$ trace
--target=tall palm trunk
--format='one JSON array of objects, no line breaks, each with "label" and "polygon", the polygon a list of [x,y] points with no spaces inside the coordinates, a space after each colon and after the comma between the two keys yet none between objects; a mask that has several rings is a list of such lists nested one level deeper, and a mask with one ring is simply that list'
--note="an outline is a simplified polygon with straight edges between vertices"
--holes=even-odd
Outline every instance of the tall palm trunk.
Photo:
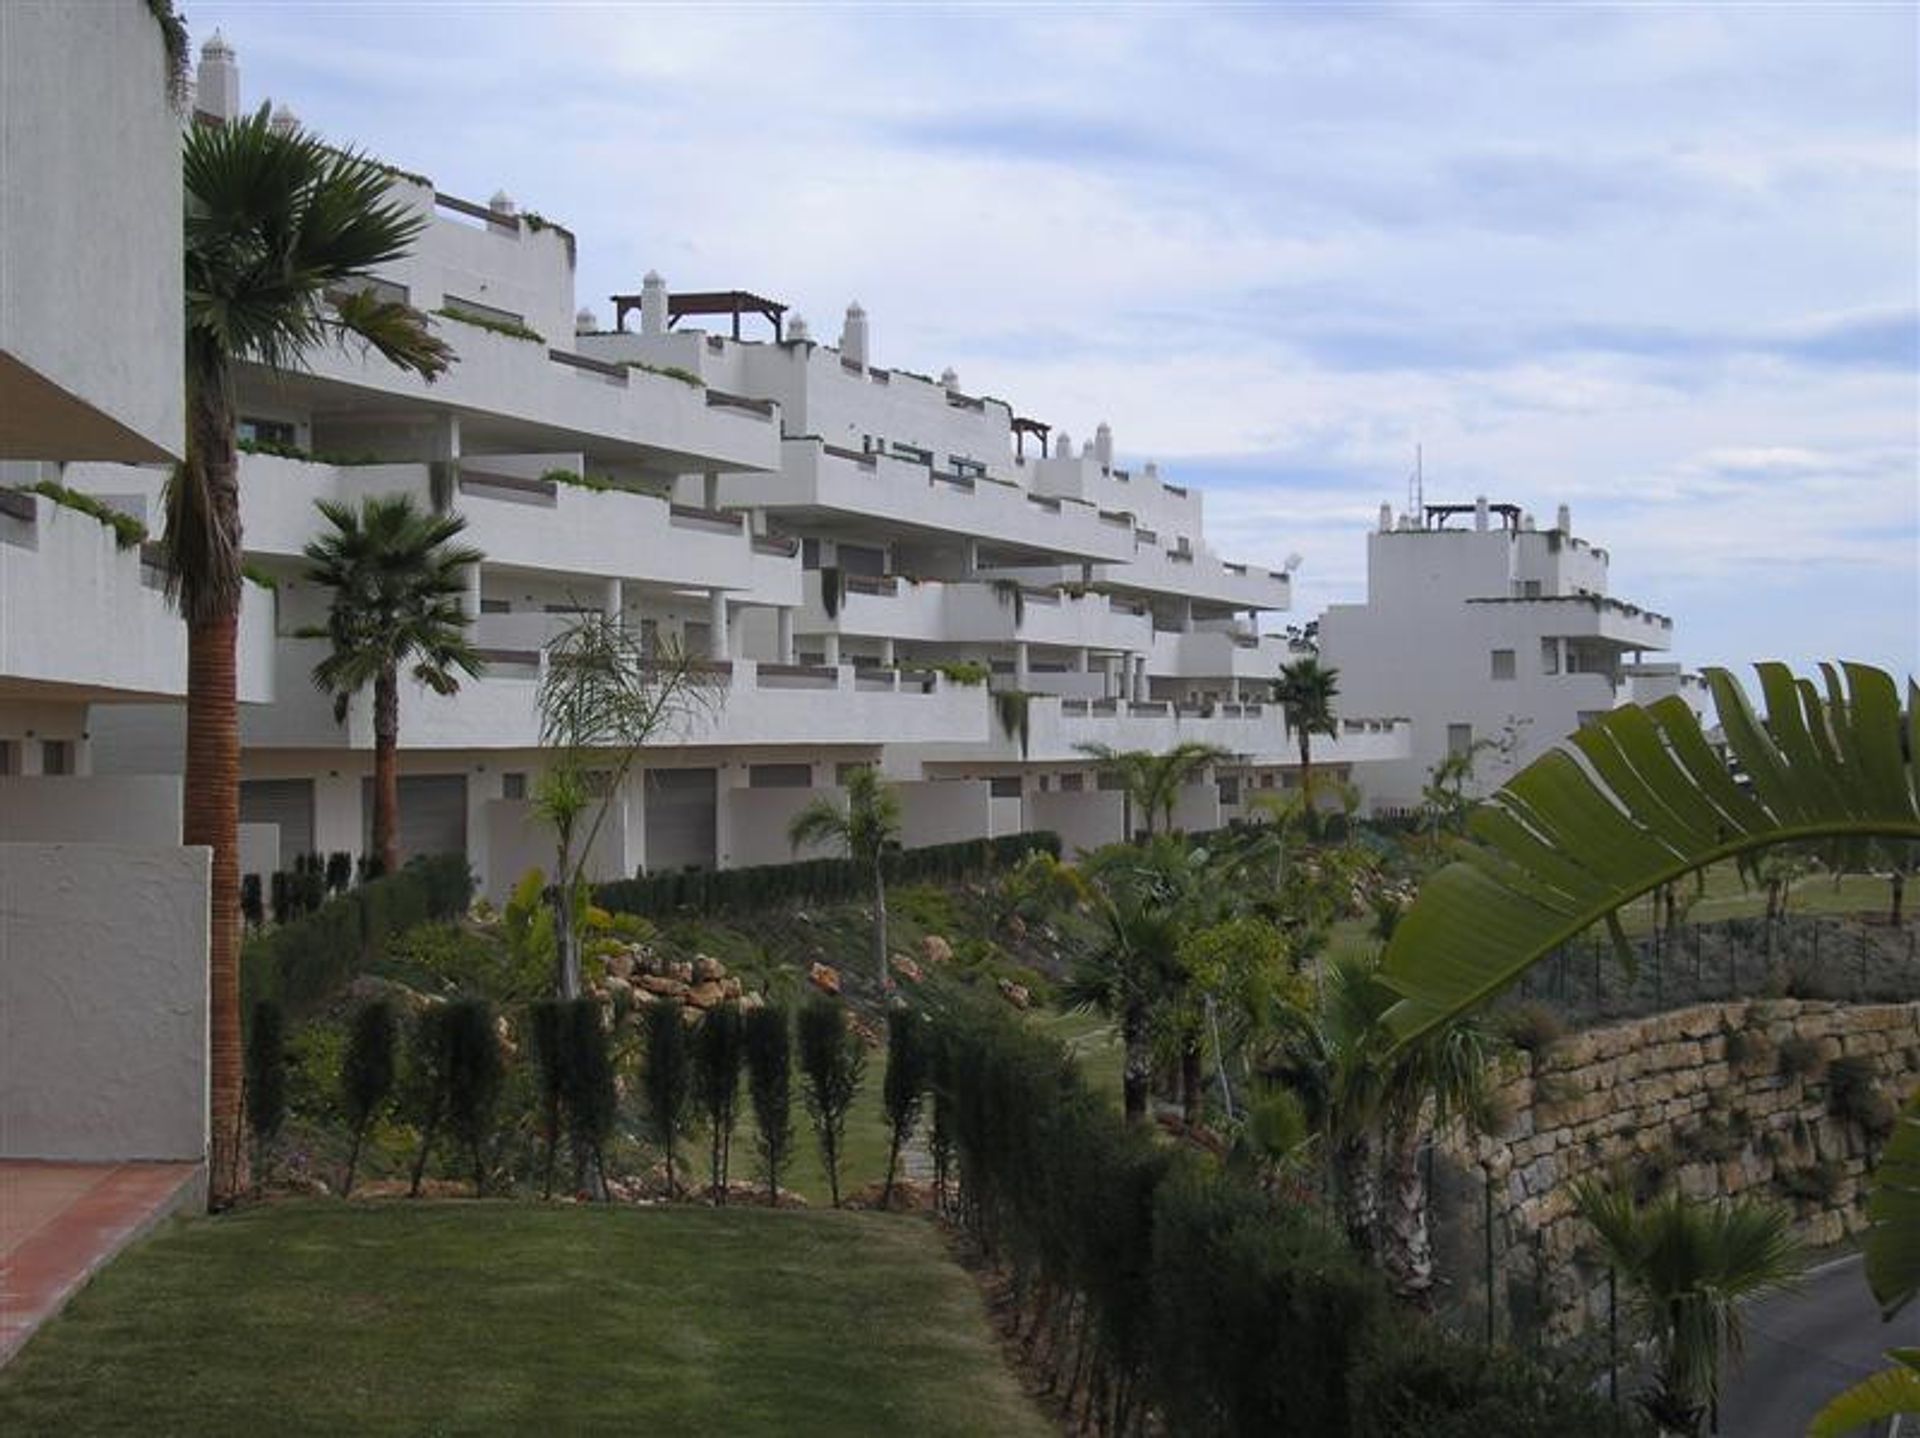
[{"label": "tall palm trunk", "polygon": [[397,674],[391,665],[382,668],[374,683],[375,777],[374,789],[373,846],[384,874],[396,873],[400,867],[397,839],[398,787],[397,758],[398,717]]},{"label": "tall palm trunk", "polygon": [[875,913],[873,935],[874,962],[878,981],[883,992],[891,986],[888,960],[889,928],[883,861],[882,856],[876,853],[873,860],[875,895]]},{"label": "tall palm trunk", "polygon": [[1307,834],[1311,837],[1316,833],[1316,819],[1312,782],[1311,751],[1311,731],[1303,722],[1299,727],[1297,735],[1301,758],[1301,784],[1303,804],[1303,816]]},{"label": "tall palm trunk", "polygon": [[1130,1123],[1142,1123],[1146,1120],[1151,1072],[1151,1059],[1147,1031],[1147,1013],[1144,1005],[1136,1002],[1128,1005],[1122,1014],[1123,1068],[1123,1105],[1125,1118]]},{"label": "tall palm trunk", "polygon": [[1434,1269],[1426,1178],[1421,1163],[1421,1145],[1416,1125],[1408,1125],[1393,1136],[1388,1155],[1386,1190],[1380,1231],[1382,1267],[1397,1297],[1423,1311],[1431,1307]]},{"label": "tall palm trunk", "polygon": [[[248,1188],[247,1158],[241,1132],[243,1063],[239,985],[240,912],[238,845],[239,746],[236,671],[239,583],[214,582],[198,590],[188,628],[187,734],[184,773],[183,844],[211,849],[209,904],[209,1204],[222,1208]],[[231,538],[237,555],[241,534],[234,426],[225,375],[216,369],[189,388],[190,463],[201,465],[210,527]]]},{"label": "tall palm trunk", "polygon": [[1364,1133],[1349,1136],[1337,1142],[1334,1152],[1336,1199],[1343,1226],[1355,1251],[1366,1258],[1375,1252],[1379,1218],[1379,1187],[1375,1153],[1371,1138]]}]

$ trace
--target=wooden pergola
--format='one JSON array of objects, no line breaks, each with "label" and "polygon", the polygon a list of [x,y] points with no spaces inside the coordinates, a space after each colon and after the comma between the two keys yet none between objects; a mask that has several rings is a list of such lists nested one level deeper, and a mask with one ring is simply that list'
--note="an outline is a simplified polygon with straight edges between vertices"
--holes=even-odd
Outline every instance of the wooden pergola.
[{"label": "wooden pergola", "polygon": [[1024,439],[1029,434],[1036,436],[1039,445],[1040,457],[1046,457],[1048,450],[1049,425],[1033,419],[1022,417],[1013,417],[1010,426],[1015,438],[1017,459],[1024,459]]},{"label": "wooden pergola", "polygon": [[[760,315],[772,323],[776,342],[784,338],[784,315],[789,306],[746,291],[731,290],[710,292],[673,293],[668,296],[668,328],[672,330],[683,317],[692,316],[727,315],[731,317],[731,337],[737,341],[741,336],[741,319],[743,315]],[[627,314],[641,308],[642,296],[638,294],[617,294],[610,297],[615,305],[615,328],[624,330]]]},{"label": "wooden pergola", "polygon": [[[1435,503],[1424,505],[1425,516],[1430,521],[1438,521],[1431,526],[1436,529],[1445,529],[1447,520],[1455,515],[1474,515],[1479,507],[1476,503]],[[1490,513],[1501,517],[1504,529],[1519,531],[1523,511],[1518,505],[1505,503],[1494,503],[1487,506]]]}]

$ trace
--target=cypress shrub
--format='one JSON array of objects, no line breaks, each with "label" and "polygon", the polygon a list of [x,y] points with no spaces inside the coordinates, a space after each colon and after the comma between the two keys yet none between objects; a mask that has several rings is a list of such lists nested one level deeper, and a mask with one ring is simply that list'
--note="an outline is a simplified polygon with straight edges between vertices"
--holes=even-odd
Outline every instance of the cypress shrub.
[{"label": "cypress shrub", "polygon": [[264,999],[253,1006],[246,1050],[245,1097],[246,1114],[254,1142],[255,1188],[259,1188],[269,1149],[285,1121],[287,1072],[284,1015],[277,1004]]},{"label": "cypress shrub", "polygon": [[277,869],[270,877],[269,897],[271,917],[276,927],[292,922],[294,915],[292,908],[292,890],[289,873]]},{"label": "cypress shrub", "polygon": [[337,896],[349,887],[353,878],[353,857],[345,851],[336,851],[327,856],[325,872],[325,885],[330,894]]},{"label": "cypress shrub", "polygon": [[470,1159],[475,1198],[483,1194],[485,1178],[484,1147],[493,1130],[494,1118],[505,1077],[504,1057],[496,1028],[494,1006],[486,999],[465,998],[446,1004],[446,1109],[449,1128]]},{"label": "cypress shrub", "polygon": [[750,1100],[757,1130],[757,1142],[770,1205],[777,1205],[780,1174],[790,1154],[793,1136],[791,1117],[791,1021],[786,1008],[769,1003],[744,1014],[743,1037]]},{"label": "cypress shrub", "polygon": [[342,1188],[342,1198],[350,1196],[365,1135],[378,1114],[391,1097],[395,1080],[396,1021],[393,1005],[386,998],[376,998],[362,1005],[354,1017],[342,1063],[341,1080],[342,1106],[352,1134],[349,1157]]},{"label": "cypress shrub", "polygon": [[924,1104],[928,1077],[929,1048],[924,1017],[911,1010],[895,1010],[888,1031],[888,1065],[883,1084],[883,1103],[889,1134],[889,1154],[882,1196],[882,1208],[890,1207],[901,1153],[918,1124]]},{"label": "cypress shrub", "polygon": [[568,1024],[568,1046],[570,1053],[563,1096],[568,1112],[569,1131],[576,1151],[577,1173],[591,1160],[601,1197],[609,1200],[604,1151],[617,1119],[618,1099],[610,1040],[598,1001],[583,997],[572,1002]]},{"label": "cypress shrub", "polygon": [[799,1055],[804,1084],[803,1098],[820,1147],[834,1208],[840,1206],[839,1170],[847,1118],[865,1072],[866,1055],[858,1037],[849,1028],[841,1003],[822,994],[814,995],[801,1010],[799,1018]]},{"label": "cypress shrub", "polygon": [[422,1136],[411,1174],[409,1197],[419,1196],[425,1167],[446,1108],[449,1065],[450,1004],[428,1005],[418,1016],[411,1033],[408,1073],[409,1108]]},{"label": "cypress shrub", "polygon": [[545,999],[531,1003],[528,1011],[529,1025],[538,1071],[541,1132],[544,1146],[543,1177],[543,1198],[551,1200],[554,1184],[557,1149],[565,1113],[565,1102],[570,1087],[569,1060],[571,1054],[569,1000]]},{"label": "cypress shrub", "polygon": [[266,915],[261,876],[256,873],[249,873],[242,877],[240,904],[243,918],[247,927],[256,933],[263,927]]},{"label": "cypress shrub", "polygon": [[737,1102],[743,1058],[742,1018],[738,1005],[728,1001],[708,1011],[696,1029],[693,1059],[696,1096],[709,1127],[711,1188],[715,1203],[726,1204],[731,1144],[737,1117]]},{"label": "cypress shrub", "polygon": [[646,1057],[643,1082],[650,1132],[664,1154],[669,1197],[677,1193],[676,1158],[676,1138],[684,1122],[691,1095],[691,1068],[689,1046],[680,1002],[658,1001],[645,1007]]}]

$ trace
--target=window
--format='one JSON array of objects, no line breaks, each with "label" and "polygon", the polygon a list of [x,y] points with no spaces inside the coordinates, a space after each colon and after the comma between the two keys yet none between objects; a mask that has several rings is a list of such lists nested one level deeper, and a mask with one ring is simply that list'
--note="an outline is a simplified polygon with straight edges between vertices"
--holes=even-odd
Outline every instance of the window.
[{"label": "window", "polygon": [[1525,598],[1534,599],[1542,597],[1542,582],[1536,579],[1524,581],[1523,594]]},{"label": "window", "polygon": [[1558,673],[1560,668],[1559,651],[1559,641],[1555,638],[1543,638],[1540,642],[1542,672],[1550,675]]},{"label": "window", "polygon": [[247,416],[242,416],[238,421],[236,427],[238,438],[252,443],[295,446],[297,442],[297,427],[291,422]]},{"label": "window", "polygon": [[804,537],[801,544],[803,570],[818,570],[821,566],[820,553],[822,544],[818,538]]},{"label": "window", "polygon": [[502,775],[502,795],[504,799],[518,801],[527,799],[527,774],[523,772],[507,772]]},{"label": "window", "polygon": [[1496,649],[1491,652],[1491,676],[1493,680],[1511,680],[1515,678],[1515,651],[1511,649]]},{"label": "window", "polygon": [[525,315],[450,294],[445,294],[442,306],[447,313],[493,324],[525,327]]},{"label": "window", "polygon": [[846,786],[856,772],[873,767],[870,763],[853,762],[836,764],[835,783],[840,786]]},{"label": "window", "polygon": [[14,756],[14,742],[9,740],[0,740],[0,776],[13,775],[17,770],[17,766]]},{"label": "window", "polygon": [[1060,776],[1059,785],[1060,793],[1080,793],[1085,791],[1085,775],[1080,773],[1068,773]]},{"label": "window", "polygon": [[511,612],[511,604],[509,600],[483,597],[480,602],[480,614],[505,614]]},{"label": "window", "polygon": [[1022,780],[1017,776],[997,776],[990,779],[990,798],[1020,798],[1022,793]]},{"label": "window", "polygon": [[811,788],[812,776],[811,765],[806,763],[775,763],[771,764],[753,764],[749,766],[749,787],[756,789],[783,788]]},{"label": "window", "polygon": [[1449,756],[1460,757],[1467,755],[1471,751],[1473,743],[1473,729],[1471,724],[1456,724],[1447,725],[1447,744]]},{"label": "window", "polygon": [[1219,802],[1228,805],[1238,805],[1241,801],[1241,781],[1238,776],[1221,778],[1217,781]]},{"label": "window", "polygon": [[73,774],[73,746],[70,740],[44,740],[42,744],[42,774],[49,776],[64,776]]}]

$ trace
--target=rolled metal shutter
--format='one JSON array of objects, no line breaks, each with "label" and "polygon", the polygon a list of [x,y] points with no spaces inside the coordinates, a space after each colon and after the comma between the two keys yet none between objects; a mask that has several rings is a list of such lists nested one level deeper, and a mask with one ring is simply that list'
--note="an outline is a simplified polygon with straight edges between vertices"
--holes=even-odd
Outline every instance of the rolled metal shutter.
[{"label": "rolled metal shutter", "polygon": [[294,858],[314,853],[314,781],[310,779],[259,779],[241,781],[239,800],[239,822],[243,824],[273,824],[278,826],[280,835],[280,863],[283,868],[291,868]]},{"label": "rolled metal shutter", "polygon": [[652,873],[692,867],[708,869],[715,867],[717,846],[716,801],[716,772],[713,768],[647,770],[644,790],[646,850],[646,868]]},{"label": "rolled metal shutter", "polygon": [[[398,844],[402,861],[412,857],[467,852],[467,781],[465,775],[402,775],[398,782],[399,814]],[[362,851],[372,852],[373,780],[369,776],[362,781]]]}]

